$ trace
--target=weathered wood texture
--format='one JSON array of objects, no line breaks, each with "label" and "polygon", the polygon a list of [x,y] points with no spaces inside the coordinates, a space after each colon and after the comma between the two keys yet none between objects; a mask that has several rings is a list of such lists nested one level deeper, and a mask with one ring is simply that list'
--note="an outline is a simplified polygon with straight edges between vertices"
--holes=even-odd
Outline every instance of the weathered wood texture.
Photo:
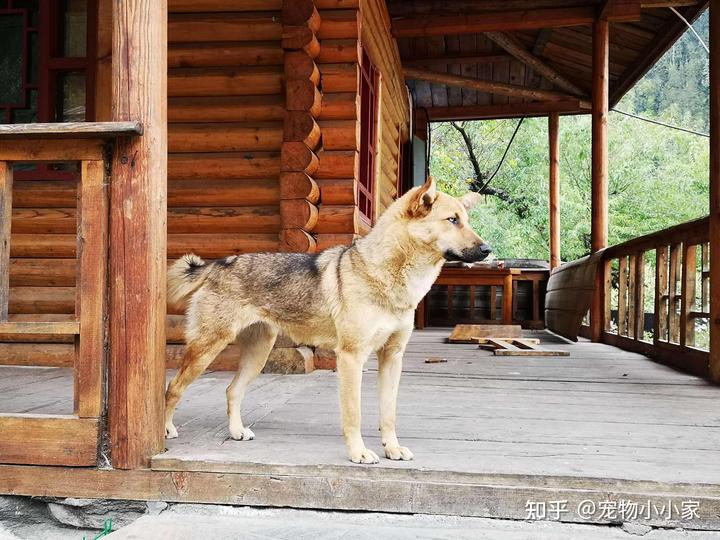
[{"label": "weathered wood texture", "polygon": [[565,263],[553,270],[547,285],[547,291],[545,299],[545,321],[548,329],[573,341],[577,341],[582,323],[594,297],[596,284],[596,277],[599,272],[598,268],[602,263],[602,250],[594,254],[575,261]]},{"label": "weathered wood texture", "polygon": [[710,356],[709,367],[710,375],[714,381],[720,382],[720,1],[712,0],[710,14],[710,138],[710,224],[710,249],[709,272],[710,298]]},{"label": "weathered wood texture", "polygon": [[[593,64],[592,119],[591,216],[591,248],[593,252],[607,247],[608,237],[608,132],[609,84],[609,24],[607,20],[598,20],[593,25]],[[602,337],[602,331],[604,324],[604,300],[603,295],[604,267],[596,275],[590,317],[590,330],[593,341],[599,341]]]},{"label": "weathered wood texture", "polygon": [[[676,367],[705,377],[712,376],[708,366],[709,354],[696,339],[696,322],[710,320],[707,292],[703,293],[710,273],[709,243],[711,232],[709,217],[685,223],[605,249],[603,253],[604,263],[607,268],[617,268],[618,277],[616,290],[610,275],[606,275],[604,289],[606,315],[603,340],[618,346],[650,355]],[[655,278],[652,335],[647,335],[645,325],[646,311],[644,298],[647,290],[652,290],[649,281]],[[617,321],[615,326],[611,325],[610,301],[611,297],[617,297]],[[650,276],[651,258],[655,264],[655,276]]]},{"label": "weathered wood texture", "polygon": [[117,468],[134,468],[146,466],[151,455],[164,447],[164,379],[167,200],[168,159],[167,138],[167,56],[168,15],[166,1],[129,0],[113,4],[113,49],[112,53],[113,119],[119,121],[140,121],[145,127],[144,136],[119,139],[114,152],[111,198],[109,256],[110,310],[109,431],[113,466]]},{"label": "weathered wood texture", "polygon": [[131,121],[105,122],[44,123],[22,124],[0,124],[0,140],[4,141],[11,140],[31,140],[35,141],[39,139],[81,139],[85,138],[96,139],[114,139],[120,136],[142,135],[144,126],[139,122]]},{"label": "weathered wood texture", "polygon": [[[317,371],[306,376],[261,375],[249,389],[244,406],[245,420],[258,436],[254,442],[228,441],[225,390],[232,373],[207,373],[189,388],[176,413],[180,437],[168,442],[169,451],[154,458],[153,470],[122,471],[85,469],[0,467],[0,492],[20,495],[155,500],[396,512],[453,514],[525,519],[527,500],[545,501],[566,500],[573,511],[581,500],[630,500],[638,503],[699,500],[699,519],[670,521],[654,515],[651,523],[661,527],[718,528],[718,447],[717,388],[694,376],[683,374],[607,345],[583,342],[572,345],[544,333],[532,333],[546,347],[571,352],[566,358],[527,358],[495,357],[473,345],[444,344],[449,329],[414,332],[405,357],[399,402],[398,431],[401,441],[415,452],[415,461],[402,463],[385,460],[373,467],[356,467],[347,461],[340,432],[335,374]],[[372,358],[363,382],[364,415],[362,429],[369,449],[382,449],[377,431],[376,362]],[[20,375],[18,368],[0,368],[0,411],[9,395],[25,395],[15,388]],[[27,388],[59,388],[63,380],[55,369]],[[570,512],[560,514],[566,521],[589,522]],[[428,355],[446,358],[447,363],[425,364]],[[608,522],[597,512],[592,521]],[[304,435],[302,444],[295,435]]]},{"label": "weathered wood texture", "polygon": [[[286,87],[286,114],[284,122],[281,155],[280,193],[281,197],[279,210],[280,220],[279,245],[283,251],[315,252],[317,243],[311,234],[318,220],[318,188],[313,177],[319,166],[317,154],[321,132],[316,120],[321,111],[320,72],[315,61],[317,54],[315,47],[307,45],[317,42],[316,33],[321,21],[313,0],[283,0],[282,9],[284,64],[284,76]],[[288,38],[300,34],[307,35],[306,41]],[[305,94],[308,99],[300,99]]]}]

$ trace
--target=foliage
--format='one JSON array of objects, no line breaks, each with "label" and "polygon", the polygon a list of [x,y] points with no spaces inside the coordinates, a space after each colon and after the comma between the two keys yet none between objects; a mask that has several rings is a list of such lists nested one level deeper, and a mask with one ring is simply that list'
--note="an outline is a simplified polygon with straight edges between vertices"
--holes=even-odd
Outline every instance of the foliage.
[{"label": "foliage", "polygon": [[[609,185],[610,225],[609,242],[613,244],[708,214],[709,139],[644,122],[611,112],[609,122]],[[483,203],[470,214],[473,226],[494,248],[499,257],[548,259],[548,180],[547,119],[535,118],[524,121],[501,169],[491,184],[506,197],[487,195]],[[703,131],[707,131],[707,56],[694,37],[687,33],[618,105],[619,109]],[[591,156],[589,116],[569,116],[561,118],[561,232],[563,261],[582,257],[590,248],[590,170]],[[449,122],[432,125],[431,172],[443,190],[457,194],[465,192],[475,175],[463,138]],[[487,178],[497,166],[518,120],[466,122],[464,127],[472,143],[483,177]],[[707,17],[707,13],[695,23],[699,33],[707,38]]]}]

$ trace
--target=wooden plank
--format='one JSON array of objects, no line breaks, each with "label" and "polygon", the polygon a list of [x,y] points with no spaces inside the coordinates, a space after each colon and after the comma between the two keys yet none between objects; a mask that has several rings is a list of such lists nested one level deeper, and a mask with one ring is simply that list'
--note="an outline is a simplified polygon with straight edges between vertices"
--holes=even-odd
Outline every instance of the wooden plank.
[{"label": "wooden plank", "polygon": [[452,333],[447,339],[447,343],[478,343],[477,338],[484,338],[496,336],[513,337],[520,337],[522,334],[522,329],[520,325],[477,325],[459,324],[454,327]]},{"label": "wooden plank", "polygon": [[500,82],[483,80],[411,67],[404,67],[404,75],[409,79],[425,81],[452,86],[472,89],[497,95],[519,97],[533,100],[550,101],[566,101],[573,98],[567,94],[559,92],[532,88]]},{"label": "wooden plank", "polygon": [[0,439],[0,463],[33,465],[95,466],[97,461],[97,447],[99,435],[99,421],[95,419],[81,419],[71,416],[13,415],[0,414],[0,431],[3,435]]},{"label": "wooden plank", "polygon": [[560,200],[560,179],[559,160],[560,156],[559,147],[559,115],[556,111],[549,115],[548,125],[549,141],[549,205],[550,269],[552,270],[561,264],[560,223],[560,212],[559,208]]},{"label": "wooden plank", "polygon": [[11,164],[4,161],[0,161],[0,322],[7,320],[8,316],[9,296],[11,233],[12,205],[13,173]]},{"label": "wooden plank", "polygon": [[[167,6],[166,1],[128,0],[121,3],[113,2],[113,57],[114,119],[141,121],[147,129],[143,137],[121,139],[116,146],[113,163],[113,185],[110,208],[110,319],[110,361],[109,430],[114,468],[129,468],[147,466],[152,455],[164,448],[163,402],[165,365],[165,319],[167,152],[167,67],[166,54],[168,37]],[[202,35],[193,23],[189,37]],[[237,27],[227,23],[235,32]]]},{"label": "wooden plank", "polygon": [[636,262],[635,273],[635,305],[634,336],[635,340],[640,340],[644,339],[645,311],[645,266],[644,253],[638,253]]},{"label": "wooden plank", "polygon": [[628,259],[627,302],[627,330],[626,334],[628,337],[635,338],[635,333],[636,313],[638,308],[637,299],[637,290],[638,286],[637,275],[637,270],[638,258],[637,254],[631,254]]},{"label": "wooden plank", "polygon": [[648,251],[664,245],[665,246],[674,243],[690,242],[691,243],[702,243],[708,241],[709,229],[709,217],[703,218],[680,224],[658,232],[648,234],[607,248],[605,252],[607,257],[614,258],[619,256],[626,255],[630,252],[643,251]]},{"label": "wooden plank", "polygon": [[668,338],[670,342],[676,343],[680,343],[680,316],[679,312],[681,293],[683,291],[678,291],[677,283],[681,278],[681,244],[674,244],[670,247],[669,270],[668,307]]},{"label": "wooden plank", "polygon": [[24,140],[51,139],[55,140],[64,139],[114,139],[118,137],[139,135],[143,135],[143,126],[140,122],[130,121],[122,121],[120,122],[84,122],[54,123],[6,124],[0,124],[0,140],[4,141],[20,139]]},{"label": "wooden plank", "polygon": [[585,25],[593,23],[595,16],[594,6],[557,9],[537,9],[518,11],[507,10],[479,14],[457,15],[442,15],[435,12],[431,18],[426,14],[419,16],[407,17],[393,21],[392,32],[395,37],[423,37],[437,35],[456,35],[498,31],[522,30]]},{"label": "wooden plank", "polygon": [[697,246],[693,245],[683,244],[682,253],[682,271],[681,294],[680,329],[680,343],[682,346],[695,347],[695,321],[690,315],[694,308],[696,295],[697,255]]},{"label": "wooden plank", "polygon": [[[591,217],[591,249],[594,253],[608,246],[608,134],[607,125],[609,101],[609,25],[607,20],[599,20],[593,23],[593,63],[592,120]],[[604,306],[603,293],[604,276],[602,271],[598,271],[596,276],[590,316],[590,329],[592,341],[601,341],[604,319],[603,310]]]},{"label": "wooden plank", "polygon": [[502,318],[503,324],[512,324],[513,314],[513,278],[511,274],[507,274],[504,278],[502,293]]},{"label": "wooden plank", "polygon": [[654,333],[654,343],[661,341],[667,341],[668,307],[668,250],[667,246],[663,246],[656,249],[656,271]]},{"label": "wooden plank", "polygon": [[28,334],[42,334],[63,336],[72,335],[78,335],[80,332],[80,321],[46,322],[20,322],[14,321],[12,322],[0,322],[0,334],[15,334],[19,335]]},{"label": "wooden plank", "polygon": [[548,81],[557,87],[573,95],[580,96],[585,96],[586,92],[548,65],[543,61],[525,49],[524,45],[517,39],[511,35],[503,32],[486,32],[484,35],[492,41],[528,67],[543,77]]},{"label": "wooden plank", "polygon": [[710,149],[710,195],[709,213],[710,225],[709,229],[710,241],[709,279],[710,283],[710,349],[709,372],[713,381],[720,382],[720,0],[711,0],[710,15]]},{"label": "wooden plank", "polygon": [[628,268],[627,257],[623,257],[619,260],[618,301],[618,335],[627,335],[628,305]]},{"label": "wooden plank", "polygon": [[96,160],[102,159],[104,144],[102,140],[95,138],[93,139],[34,139],[31,144],[26,140],[11,140],[3,141],[0,147],[0,160],[19,162],[38,161],[63,161]]},{"label": "wooden plank", "polygon": [[76,341],[77,353],[74,375],[74,413],[81,418],[98,417],[102,414],[104,373],[106,362],[106,321],[108,225],[108,202],[104,161],[83,161],[81,166],[78,231],[79,235],[78,250],[78,266],[76,290],[76,315],[79,319],[81,332],[79,337]]}]

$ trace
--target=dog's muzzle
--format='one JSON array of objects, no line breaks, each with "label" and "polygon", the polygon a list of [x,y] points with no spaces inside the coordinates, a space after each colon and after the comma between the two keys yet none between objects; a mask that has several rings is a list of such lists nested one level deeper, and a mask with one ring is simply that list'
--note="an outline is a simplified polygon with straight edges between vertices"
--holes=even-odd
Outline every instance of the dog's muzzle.
[{"label": "dog's muzzle", "polygon": [[471,248],[466,248],[459,253],[449,250],[445,252],[444,257],[447,261],[458,261],[468,263],[479,262],[483,260],[492,253],[492,250],[488,244],[483,243],[475,245]]}]

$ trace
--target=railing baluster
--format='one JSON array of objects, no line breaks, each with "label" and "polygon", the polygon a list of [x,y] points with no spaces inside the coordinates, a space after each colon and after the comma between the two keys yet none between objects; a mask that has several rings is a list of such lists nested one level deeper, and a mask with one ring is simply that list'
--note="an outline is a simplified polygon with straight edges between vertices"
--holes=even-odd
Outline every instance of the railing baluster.
[{"label": "railing baluster", "polygon": [[637,275],[636,270],[638,262],[636,253],[629,256],[628,273],[628,305],[627,310],[628,314],[627,329],[627,336],[634,339],[636,335],[636,330],[637,288]]},{"label": "railing baluster", "polygon": [[0,322],[8,321],[9,289],[10,244],[11,238],[12,200],[12,194],[13,176],[11,163],[4,161],[0,161]]},{"label": "railing baluster", "polygon": [[635,268],[635,285],[634,318],[634,332],[633,337],[637,340],[642,340],[644,336],[644,279],[645,275],[644,270],[644,252],[639,252],[636,257]]},{"label": "railing baluster", "polygon": [[683,244],[682,269],[681,309],[680,320],[680,344],[683,346],[694,346],[695,342],[695,334],[694,330],[695,324],[694,318],[689,315],[695,303],[696,285],[696,247],[698,246]]},{"label": "railing baluster", "polygon": [[666,246],[657,247],[656,254],[656,277],[654,327],[654,342],[668,340],[667,332],[668,314],[668,247]]},{"label": "railing baluster", "polygon": [[627,291],[628,287],[627,278],[627,257],[625,256],[619,258],[619,274],[618,297],[618,335],[622,336],[627,335]]},{"label": "railing baluster", "polygon": [[679,343],[680,335],[680,323],[678,309],[678,301],[679,297],[677,287],[678,278],[681,274],[680,262],[681,248],[681,244],[673,244],[670,248],[669,279],[668,304],[668,338],[670,342]]}]

